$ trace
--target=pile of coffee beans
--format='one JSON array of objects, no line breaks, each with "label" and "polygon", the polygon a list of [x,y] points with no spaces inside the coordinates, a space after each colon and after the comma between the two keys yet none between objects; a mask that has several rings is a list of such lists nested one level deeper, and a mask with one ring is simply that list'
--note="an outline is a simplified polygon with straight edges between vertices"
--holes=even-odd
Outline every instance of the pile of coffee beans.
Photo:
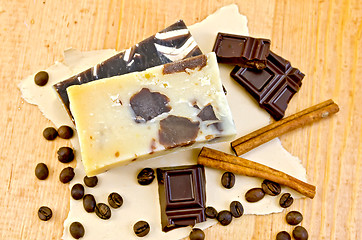
[{"label": "pile of coffee beans", "polygon": [[238,218],[242,216],[244,212],[244,209],[241,203],[237,201],[230,202],[230,206],[229,210],[223,210],[219,212],[213,207],[209,206],[205,208],[205,213],[206,217],[213,219],[215,219],[216,218],[221,225],[226,226],[230,224],[233,218],[233,217]]},{"label": "pile of coffee beans", "polygon": [[[297,225],[302,222],[303,218],[302,214],[300,212],[296,211],[292,211],[286,214],[286,222],[289,224],[294,226]],[[296,227],[295,227],[292,233],[293,236],[295,240],[307,240],[308,238],[308,234],[307,230],[303,227],[302,226],[298,226]],[[288,232],[284,231],[280,232],[276,235],[276,240],[290,240],[291,238],[290,234]]]}]

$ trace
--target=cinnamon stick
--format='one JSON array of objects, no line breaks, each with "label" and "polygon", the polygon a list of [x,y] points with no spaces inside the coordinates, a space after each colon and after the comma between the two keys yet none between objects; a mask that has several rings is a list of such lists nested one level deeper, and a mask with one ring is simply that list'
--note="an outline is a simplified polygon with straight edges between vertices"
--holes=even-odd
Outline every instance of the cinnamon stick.
[{"label": "cinnamon stick", "polygon": [[205,147],[203,147],[198,157],[198,164],[231,172],[252,177],[257,177],[269,180],[291,188],[304,195],[310,198],[314,198],[316,191],[316,187],[295,178],[283,172],[274,169],[264,165],[239,157]]},{"label": "cinnamon stick", "polygon": [[273,123],[242,137],[235,140],[231,143],[231,147],[238,157],[239,156],[285,133],[298,128],[330,116],[335,113],[339,111],[339,106],[330,99],[326,101],[308,108],[295,114]]}]

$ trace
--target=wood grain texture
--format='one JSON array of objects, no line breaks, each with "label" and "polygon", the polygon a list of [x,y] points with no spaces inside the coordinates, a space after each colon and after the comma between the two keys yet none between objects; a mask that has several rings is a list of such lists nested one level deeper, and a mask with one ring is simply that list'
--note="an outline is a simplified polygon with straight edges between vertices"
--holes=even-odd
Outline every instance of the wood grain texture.
[{"label": "wood grain texture", "polygon": [[[50,143],[42,138],[42,130],[52,124],[42,116],[38,108],[23,102],[17,85],[21,79],[62,59],[63,50],[68,47],[89,50],[108,48],[122,49],[128,47],[181,18],[189,25],[198,22],[221,7],[234,2],[238,4],[241,13],[248,17],[249,33],[253,36],[271,38],[272,50],[288,59],[306,74],[301,89],[291,102],[287,111],[288,115],[330,98],[340,105],[340,112],[331,118],[285,135],[281,139],[286,149],[300,158],[307,171],[309,181],[317,186],[317,195],[313,200],[307,199],[297,200],[290,210],[300,210],[304,216],[302,224],[309,231],[310,239],[362,239],[362,192],[361,175],[362,147],[362,95],[358,90],[362,84],[362,4],[360,0],[241,0],[237,1],[219,0],[168,1],[162,0],[81,0],[77,1],[47,0],[14,0],[0,2],[0,47],[1,51],[0,92],[0,193],[0,239],[60,239],[63,231],[63,222],[69,210],[69,186],[59,183],[58,174],[65,165],[56,161],[56,152],[59,147],[69,145],[68,141],[58,139]],[[215,226],[206,231],[206,239],[274,239],[277,232],[284,230],[291,232],[292,228],[284,222],[286,212],[265,216],[245,216],[232,222],[228,227]],[[46,162],[50,169],[50,177],[45,181],[38,181],[33,174],[37,162]],[[41,222],[35,213],[41,205],[49,205],[53,210],[54,216],[49,222]]]}]

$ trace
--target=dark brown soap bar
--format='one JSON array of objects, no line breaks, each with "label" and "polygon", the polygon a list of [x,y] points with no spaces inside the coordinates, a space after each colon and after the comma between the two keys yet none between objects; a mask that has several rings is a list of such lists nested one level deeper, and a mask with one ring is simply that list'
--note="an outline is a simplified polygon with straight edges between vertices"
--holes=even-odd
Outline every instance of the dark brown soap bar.
[{"label": "dark brown soap bar", "polygon": [[263,69],[266,67],[267,59],[266,59],[269,54],[270,50],[270,40],[266,39],[259,39],[246,36],[222,33],[218,33],[215,44],[213,50],[216,54],[219,63],[226,63],[235,64],[241,67],[246,67],[250,68]]},{"label": "dark brown soap bar", "polygon": [[66,91],[67,87],[74,85],[79,85],[100,79],[121,75],[137,71],[142,71],[148,68],[195,56],[201,55],[202,53],[182,19],[165,29],[146,39],[126,50],[121,52],[91,68],[76,75],[66,80],[54,85],[55,89],[63,103],[69,115],[73,120],[69,107],[69,99]]},{"label": "dark brown soap bar", "polygon": [[242,68],[237,66],[231,71],[231,76],[249,92],[258,102],[261,107],[265,109],[276,120],[280,120],[284,115],[289,102],[293,96],[299,89],[301,87],[302,81],[305,75],[296,68],[291,67],[290,62],[274,53],[271,51],[267,58],[267,65],[265,69],[261,70],[257,70],[249,68]]},{"label": "dark brown soap bar", "polygon": [[161,210],[161,218],[162,230],[166,232],[176,228],[188,226],[193,226],[197,223],[206,221],[206,217],[204,209],[206,200],[205,187],[205,176],[204,167],[201,165],[190,165],[186,166],[158,168],[157,173],[159,195]]}]

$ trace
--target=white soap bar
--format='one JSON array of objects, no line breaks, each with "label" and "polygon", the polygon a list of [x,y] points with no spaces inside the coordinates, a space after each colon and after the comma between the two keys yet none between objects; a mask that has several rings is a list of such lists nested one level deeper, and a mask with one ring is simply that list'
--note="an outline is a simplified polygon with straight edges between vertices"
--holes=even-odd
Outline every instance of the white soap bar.
[{"label": "white soap bar", "polygon": [[218,65],[214,52],[181,61],[151,68],[141,72],[137,72],[69,87],[67,91],[69,96],[70,106],[75,122],[80,142],[82,159],[87,175],[92,176],[119,165],[123,165],[135,160],[148,158],[165,152],[165,150],[192,145],[193,146],[201,146],[196,143],[204,143],[213,140],[230,140],[236,133],[230,110],[221,83]]}]

